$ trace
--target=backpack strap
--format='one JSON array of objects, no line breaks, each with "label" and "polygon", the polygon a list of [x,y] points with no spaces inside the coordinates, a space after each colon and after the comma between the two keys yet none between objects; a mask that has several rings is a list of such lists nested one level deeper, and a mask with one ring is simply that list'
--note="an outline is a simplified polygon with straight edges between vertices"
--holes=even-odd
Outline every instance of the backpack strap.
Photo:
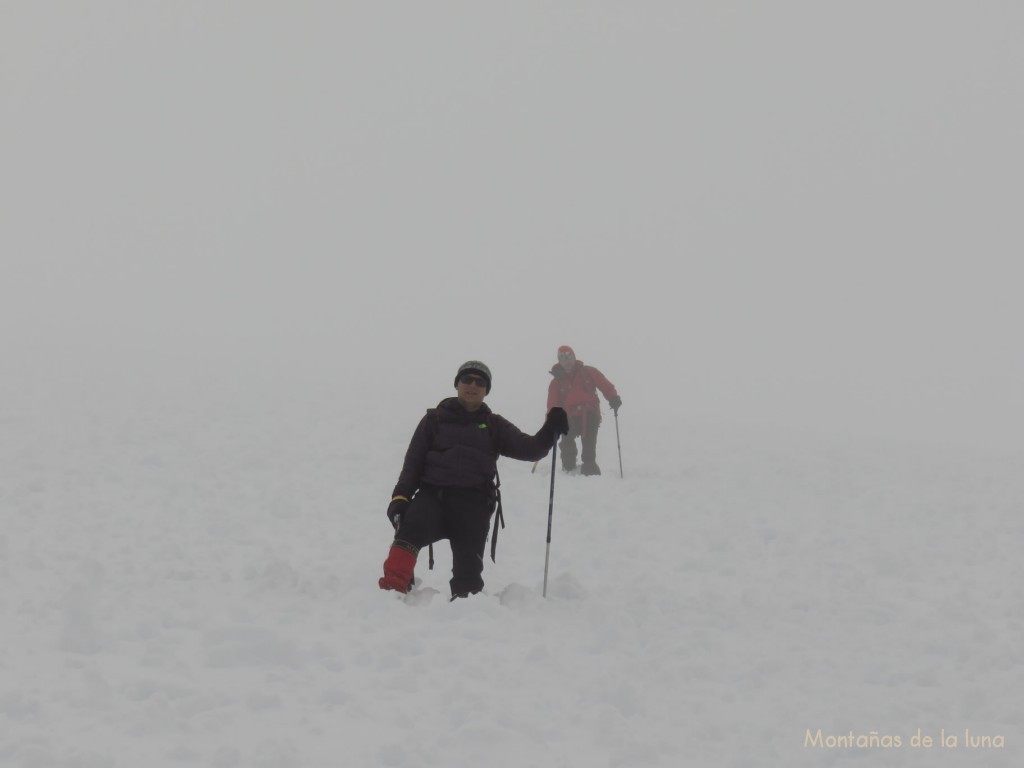
[{"label": "backpack strap", "polygon": [[492,562],[496,562],[495,555],[498,535],[499,523],[501,528],[505,528],[502,505],[500,487],[500,478],[496,469],[495,478],[496,508],[494,526],[492,534],[490,554]]},{"label": "backpack strap", "polygon": [[[439,409],[435,408],[427,410],[428,417],[432,410],[436,418],[427,420],[428,451],[432,445],[440,425],[440,416]],[[428,544],[428,570],[433,570],[435,560],[434,555],[433,543]]]},{"label": "backpack strap", "polygon": [[[495,467],[495,498],[496,504],[494,526],[492,534],[491,543],[490,554],[492,562],[496,562],[495,557],[499,526],[503,529],[505,526],[500,487],[500,475]],[[498,448],[499,438],[493,426],[490,412],[486,416],[486,420],[492,443],[496,453],[498,453]]]}]

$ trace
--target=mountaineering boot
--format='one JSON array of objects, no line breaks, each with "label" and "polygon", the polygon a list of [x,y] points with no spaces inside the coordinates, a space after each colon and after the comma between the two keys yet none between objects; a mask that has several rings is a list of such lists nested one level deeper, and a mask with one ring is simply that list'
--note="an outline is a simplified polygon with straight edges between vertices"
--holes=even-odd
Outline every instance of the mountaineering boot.
[{"label": "mountaineering boot", "polygon": [[599,467],[596,463],[592,462],[593,463],[584,463],[581,468],[580,473],[585,476],[601,475],[601,471]]},{"label": "mountaineering boot", "polygon": [[416,560],[416,554],[404,547],[394,544],[391,548],[383,565],[384,575],[378,582],[379,587],[384,590],[393,590],[404,593],[409,592],[414,580],[414,571]]}]

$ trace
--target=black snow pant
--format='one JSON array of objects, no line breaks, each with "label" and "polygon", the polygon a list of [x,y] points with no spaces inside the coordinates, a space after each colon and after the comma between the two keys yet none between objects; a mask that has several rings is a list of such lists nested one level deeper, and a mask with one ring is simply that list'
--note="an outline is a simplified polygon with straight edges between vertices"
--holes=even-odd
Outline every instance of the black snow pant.
[{"label": "black snow pant", "polygon": [[563,470],[570,471],[576,467],[578,452],[575,440],[580,439],[582,450],[582,463],[585,468],[596,467],[596,448],[598,431],[601,421],[600,412],[593,411],[569,414],[569,431],[562,439],[559,445]]},{"label": "black snow pant", "polygon": [[452,596],[481,592],[484,584],[482,577],[486,541],[496,500],[488,491],[467,488],[423,486],[415,495],[401,520],[400,527],[395,536],[395,543],[417,553],[420,549],[443,539],[449,539],[453,563],[450,585]]}]

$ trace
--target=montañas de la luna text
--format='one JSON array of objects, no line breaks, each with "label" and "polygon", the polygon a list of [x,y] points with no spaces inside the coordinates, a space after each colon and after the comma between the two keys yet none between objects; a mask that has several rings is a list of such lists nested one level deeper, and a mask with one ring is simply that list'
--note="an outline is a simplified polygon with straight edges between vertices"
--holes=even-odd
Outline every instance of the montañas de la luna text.
[{"label": "monta\u00f1as de la luna text", "polygon": [[965,728],[962,734],[940,730],[937,736],[923,734],[920,728],[909,740],[901,736],[872,731],[866,733],[857,733],[852,730],[845,734],[824,734],[821,728],[813,732],[809,729],[805,729],[804,748],[837,749],[899,749],[906,746],[916,749],[1005,749],[1005,738],[1001,735],[979,735]]}]

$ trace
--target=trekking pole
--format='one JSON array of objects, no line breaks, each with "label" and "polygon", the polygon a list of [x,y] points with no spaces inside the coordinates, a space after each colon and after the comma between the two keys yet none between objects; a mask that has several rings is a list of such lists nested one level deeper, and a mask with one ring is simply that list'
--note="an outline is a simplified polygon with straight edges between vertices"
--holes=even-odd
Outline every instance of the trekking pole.
[{"label": "trekking pole", "polygon": [[554,489],[556,470],[556,462],[558,438],[558,434],[555,434],[552,449],[552,465],[549,500],[549,506],[547,528],[547,544],[546,548],[542,596],[546,598],[546,592],[548,573],[552,525]]},{"label": "trekking pole", "polygon": [[618,415],[617,410],[614,411],[616,430],[616,436],[620,469],[620,478],[624,477],[622,466],[622,461],[621,444],[619,440],[619,436]]}]

